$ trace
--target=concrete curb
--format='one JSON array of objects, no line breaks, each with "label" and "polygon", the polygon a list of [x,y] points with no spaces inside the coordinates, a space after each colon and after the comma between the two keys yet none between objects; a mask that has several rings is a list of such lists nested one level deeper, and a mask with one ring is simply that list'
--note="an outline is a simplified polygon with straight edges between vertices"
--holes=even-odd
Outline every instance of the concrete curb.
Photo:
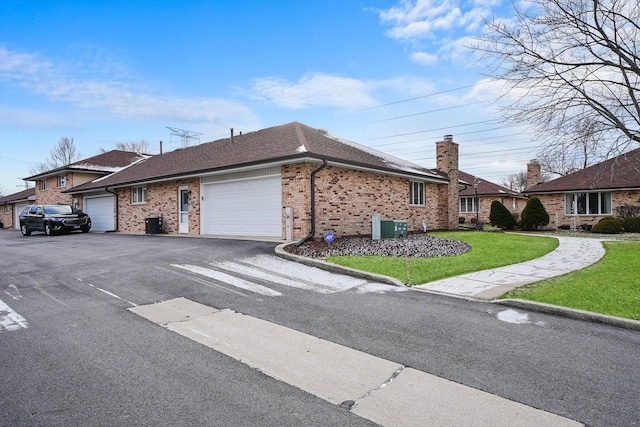
[{"label": "concrete curb", "polygon": [[574,319],[587,321],[638,331],[640,331],[640,321],[623,318],[575,309],[538,302],[519,299],[503,299],[501,300],[493,300],[491,303],[529,310],[547,314],[556,315]]},{"label": "concrete curb", "polygon": [[640,331],[640,321],[633,320],[575,309],[520,299],[486,300],[465,296],[414,288],[406,285],[397,279],[382,275],[362,271],[326,262],[289,253],[284,248],[295,243],[287,242],[276,246],[275,251],[277,256],[296,262],[315,267],[338,274],[344,274],[406,288],[420,292],[432,293],[436,295],[444,296],[472,301],[497,304],[575,319],[633,330]]},{"label": "concrete curb", "polygon": [[382,275],[362,271],[330,263],[324,261],[301,256],[287,252],[284,247],[295,244],[296,243],[289,242],[278,245],[275,249],[276,256],[306,265],[319,268],[328,271],[339,274],[344,274],[378,282],[390,284],[395,286],[411,288],[400,281],[394,278]]}]

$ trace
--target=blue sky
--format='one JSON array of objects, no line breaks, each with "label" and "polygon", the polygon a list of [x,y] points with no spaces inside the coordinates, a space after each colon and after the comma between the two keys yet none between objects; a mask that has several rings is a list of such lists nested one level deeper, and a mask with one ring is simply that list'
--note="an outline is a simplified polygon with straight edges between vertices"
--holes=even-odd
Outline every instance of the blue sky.
[{"label": "blue sky", "polygon": [[467,46],[481,33],[484,17],[510,17],[510,3],[497,0],[458,1],[454,0],[399,1],[383,0],[302,0],[260,1],[138,0],[134,1],[0,0],[0,186],[6,195],[17,191],[34,166],[45,162],[52,147],[63,137],[73,137],[82,159],[98,154],[100,148],[113,149],[116,143],[146,140],[156,154],[161,140],[166,151],[181,148],[180,139],[170,135],[169,127],[200,133],[200,143],[227,137],[231,128],[244,133],[295,121],[326,130],[333,134],[428,167],[435,167],[435,142],[450,133],[460,145],[460,169],[495,182],[510,174],[526,170],[526,162],[535,157],[536,146],[524,128],[505,128],[495,123],[496,85],[487,81],[484,66]]}]

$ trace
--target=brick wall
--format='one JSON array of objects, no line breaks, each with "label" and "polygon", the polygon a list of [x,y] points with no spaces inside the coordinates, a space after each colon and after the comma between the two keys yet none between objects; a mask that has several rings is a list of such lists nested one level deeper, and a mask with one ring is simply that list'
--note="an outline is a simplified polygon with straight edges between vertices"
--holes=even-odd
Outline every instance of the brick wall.
[{"label": "brick wall", "polygon": [[158,217],[163,217],[163,230],[170,234],[178,234],[179,187],[187,187],[191,191],[189,217],[189,234],[200,234],[200,180],[196,178],[185,180],[175,180],[161,183],[147,184],[147,203],[131,204],[131,198],[132,188],[117,189],[119,217],[118,221],[119,231],[123,232],[144,234],[146,229],[145,218]]},{"label": "brick wall", "polygon": [[[15,204],[10,203],[0,205],[0,220],[3,228],[13,228],[15,222],[14,218]],[[8,211],[9,212],[5,213],[5,206],[8,206]]]},{"label": "brick wall", "polygon": [[459,175],[458,158],[459,144],[452,142],[452,135],[446,135],[444,141],[436,142],[437,169],[447,174],[449,178],[449,182],[447,186],[446,211],[442,212],[446,214],[445,220],[447,229],[458,229],[459,195],[459,185],[458,181]]},{"label": "brick wall", "polygon": [[[441,218],[443,199],[447,196],[446,185],[425,183],[425,206],[411,206],[409,198],[410,187],[409,180],[361,171],[357,171],[329,166],[316,174],[316,232],[314,237],[318,238],[329,231],[337,235],[371,235],[371,218],[373,214],[380,214],[382,219],[391,219],[406,220],[410,231],[422,230],[421,222],[425,221],[430,230],[442,228],[444,224]],[[310,231],[310,173],[319,166],[315,164],[296,164],[282,167],[283,195],[283,206],[292,206],[294,218],[294,239],[304,238]]]},{"label": "brick wall", "polygon": [[584,224],[587,225],[593,225],[606,216],[615,216],[615,211],[616,207],[627,205],[637,206],[640,205],[640,190],[627,190],[623,191],[614,191],[612,194],[612,215],[580,215],[576,216],[570,215],[565,215],[565,206],[564,208],[565,198],[564,193],[546,194],[531,195],[540,199],[550,217],[550,222],[549,226],[555,228],[561,225],[568,225],[573,228],[575,226],[579,227]]},{"label": "brick wall", "polygon": [[[502,203],[514,216],[518,220],[522,211],[526,205],[527,200],[518,198],[516,200],[516,206],[514,210],[513,205],[513,197],[484,196],[486,197],[479,197],[480,201],[480,210],[478,214],[480,221],[488,224],[490,222],[489,218],[491,209],[492,202],[496,200]],[[473,218],[475,222],[476,213],[459,213],[459,217],[465,218],[465,224],[469,224]]]},{"label": "brick wall", "polygon": [[[73,199],[78,198],[78,208],[82,210],[82,198],[80,197],[66,194],[62,194],[62,191],[66,190],[72,187],[72,185],[68,180],[65,187],[57,187],[58,182],[56,176],[46,178],[47,183],[46,190],[42,191],[40,189],[40,181],[36,182],[35,189],[35,204],[73,204]],[[66,179],[69,179],[70,174],[68,174]]]}]

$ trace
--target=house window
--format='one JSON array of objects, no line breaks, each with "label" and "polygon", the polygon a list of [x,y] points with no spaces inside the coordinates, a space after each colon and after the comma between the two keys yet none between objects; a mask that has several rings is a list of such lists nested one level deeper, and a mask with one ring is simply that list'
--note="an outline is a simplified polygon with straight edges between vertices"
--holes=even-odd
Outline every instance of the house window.
[{"label": "house window", "polygon": [[4,206],[4,211],[5,215],[7,213],[9,213],[9,205],[5,203]]},{"label": "house window", "polygon": [[57,186],[60,187],[66,187],[66,175],[59,175],[57,178]]},{"label": "house window", "polygon": [[418,205],[422,206],[425,204],[424,193],[424,182],[410,182],[410,205]]},{"label": "house window", "polygon": [[578,193],[569,193],[565,194],[565,215],[610,215],[612,210],[612,199],[611,192],[580,192]]},{"label": "house window", "polygon": [[476,211],[476,201],[475,197],[460,197],[459,202],[459,212],[462,213],[475,213]]},{"label": "house window", "polygon": [[147,188],[145,187],[133,187],[132,190],[132,204],[137,204],[146,203],[147,199]]},{"label": "house window", "polygon": [[46,191],[47,187],[47,183],[46,179],[41,179],[39,183],[39,187],[40,191]]}]

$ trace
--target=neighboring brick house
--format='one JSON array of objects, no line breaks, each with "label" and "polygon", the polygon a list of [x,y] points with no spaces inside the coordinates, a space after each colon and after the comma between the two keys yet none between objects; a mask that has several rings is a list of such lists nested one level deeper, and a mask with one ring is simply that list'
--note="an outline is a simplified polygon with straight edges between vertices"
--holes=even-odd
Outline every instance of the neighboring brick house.
[{"label": "neighboring brick house", "polygon": [[[88,182],[96,181],[121,170],[149,156],[127,151],[114,150],[37,174],[24,179],[26,181],[35,181],[35,204],[71,204],[88,213],[92,218],[92,229],[97,230],[114,229],[106,226],[100,220],[100,215],[93,215],[98,212],[93,207],[95,195],[88,193],[81,198],[65,191]],[[110,216],[113,217],[113,210]]]},{"label": "neighboring brick house", "polygon": [[421,230],[423,221],[429,229],[456,229],[458,222],[458,196],[459,186],[457,178],[458,147],[449,136],[437,144],[438,169],[428,169],[329,134],[297,122],[239,135],[231,134],[229,138],[152,156],[109,176],[68,189],[63,192],[71,197],[85,198],[91,194],[115,194],[115,229],[122,232],[143,233],[149,230],[149,224],[161,222],[163,232],[227,236],[263,236],[293,240],[309,237],[321,237],[328,232],[340,235],[370,235],[372,214],[380,214],[382,219],[406,219],[410,230]]},{"label": "neighboring brick house", "polygon": [[568,226],[575,229],[585,225],[593,225],[605,216],[614,216],[618,206],[640,206],[640,148],[611,159],[545,183],[539,183],[540,171],[540,165],[534,162],[528,164],[528,188],[524,191],[529,197],[534,196],[540,199],[550,216],[550,226],[556,227],[563,226]]},{"label": "neighboring brick house", "polygon": [[460,190],[459,197],[459,216],[464,219],[465,223],[475,223],[476,218],[481,222],[488,223],[491,209],[491,205],[493,201],[499,201],[518,219],[520,214],[526,205],[527,197],[523,194],[485,180],[459,170],[459,180],[464,185],[464,189]]},{"label": "neighboring brick house", "polygon": [[2,224],[2,228],[12,228],[19,229],[19,215],[23,208],[31,204],[35,204],[35,189],[34,187],[9,195],[0,197],[0,221]]}]

